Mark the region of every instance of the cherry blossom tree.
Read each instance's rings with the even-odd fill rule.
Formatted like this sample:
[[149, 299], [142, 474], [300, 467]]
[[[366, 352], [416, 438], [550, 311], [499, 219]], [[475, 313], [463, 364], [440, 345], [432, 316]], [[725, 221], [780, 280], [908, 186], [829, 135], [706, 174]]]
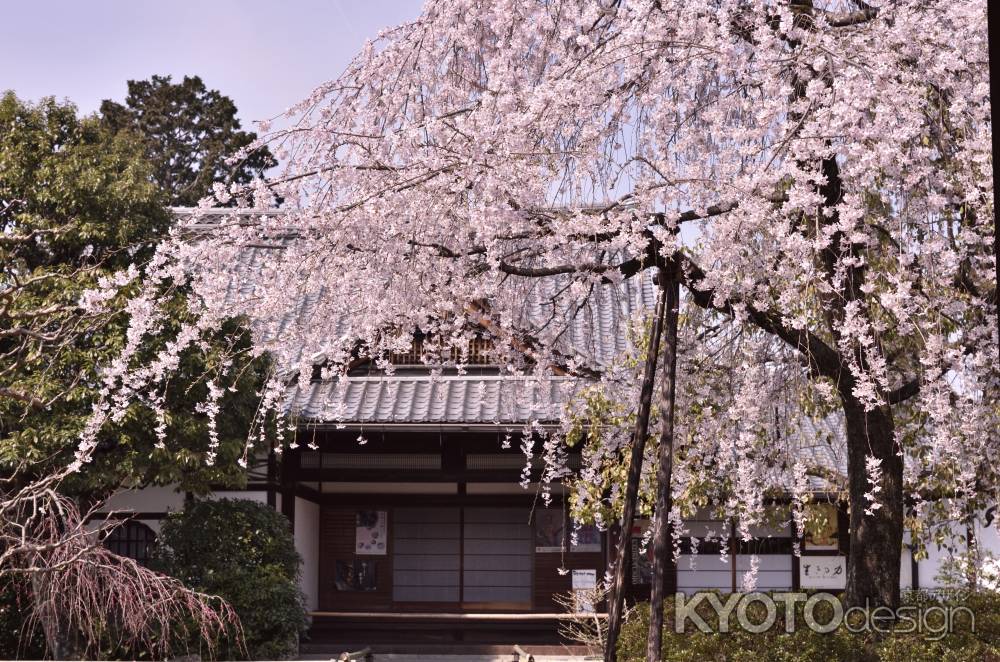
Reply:
[[[760, 467], [760, 451], [780, 445], [774, 402], [795, 418], [836, 412], [846, 431], [851, 544], [846, 599], [850, 605], [897, 605], [900, 560], [907, 500], [914, 532], [940, 508], [942, 516], [972, 512], [995, 493], [998, 424], [990, 114], [984, 2], [821, 0], [781, 2], [742, 0], [568, 2], [431, 0], [418, 20], [380, 34], [341, 74], [288, 111], [286, 127], [261, 138], [288, 167], [281, 179], [215, 191], [218, 203], [242, 206], [244, 214], [193, 213], [145, 271], [143, 292], [129, 303], [132, 324], [125, 352], [104, 374], [106, 400], [81, 438], [77, 463], [87, 462], [95, 432], [137, 398], [157, 410], [158, 388], [183, 352], [235, 314], [256, 319], [255, 353], [271, 353], [280, 369], [262, 396], [261, 416], [281, 411], [289, 377], [334, 376], [363, 356], [390, 370], [389, 354], [408, 348], [416, 330], [461, 353], [475, 332], [491, 333], [505, 369], [537, 381], [559, 372], [600, 383], [638, 401], [633, 372], [590, 362], [567, 339], [572, 318], [590, 313], [598, 297], [627, 296], [657, 267], [678, 274], [687, 319], [679, 339], [677, 432], [691, 442], [673, 468], [674, 494], [713, 481], [730, 486], [726, 502], [745, 532], [761, 511], [762, 480], [778, 480]], [[194, 320], [150, 361], [139, 356], [143, 338], [157, 331], [163, 290], [189, 286]], [[545, 443], [552, 476], [560, 475], [558, 444]], [[813, 466], [787, 466], [800, 490]], [[266, 211], [277, 197], [298, 203], [277, 214]], [[628, 434], [608, 445], [610, 455], [628, 445]], [[221, 370], [212, 383], [222, 393], [229, 377]], [[328, 320], [345, 320], [333, 334]]]

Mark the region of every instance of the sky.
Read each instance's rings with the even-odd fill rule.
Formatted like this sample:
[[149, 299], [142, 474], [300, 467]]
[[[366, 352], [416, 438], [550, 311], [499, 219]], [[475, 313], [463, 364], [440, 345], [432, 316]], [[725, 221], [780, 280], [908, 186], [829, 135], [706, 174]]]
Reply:
[[35, 100], [48, 95], [73, 101], [82, 113], [96, 112], [104, 98], [121, 101], [126, 94], [126, 80], [147, 78], [154, 74], [171, 74], [176, 80], [186, 75], [200, 75], [209, 88], [216, 89], [235, 100], [243, 126], [252, 129], [250, 121], [271, 118], [308, 95], [315, 86], [340, 74], [356, 52], [383, 28], [413, 20], [420, 12], [422, 1], [418, 0], [20, 0], [6, 3], [0, 26], [0, 91], [11, 89], [22, 99]]

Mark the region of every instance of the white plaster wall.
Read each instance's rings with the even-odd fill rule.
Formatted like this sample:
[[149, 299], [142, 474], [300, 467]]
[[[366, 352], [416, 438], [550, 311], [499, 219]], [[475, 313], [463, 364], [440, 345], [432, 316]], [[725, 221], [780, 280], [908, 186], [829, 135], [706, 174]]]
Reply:
[[303, 561], [301, 569], [300, 587], [306, 599], [306, 605], [309, 610], [316, 610], [318, 606], [319, 537], [319, 529], [320, 509], [319, 505], [299, 497], [295, 497], [295, 516], [294, 539], [296, 548], [301, 556]]
[[[935, 543], [927, 543], [928, 558], [918, 560], [918, 574], [920, 587], [924, 589], [945, 587], [938, 577], [942, 567], [948, 560], [952, 552], [947, 549], [939, 548]], [[994, 520], [990, 527], [986, 525], [981, 515], [976, 521], [975, 526], [977, 540], [985, 556], [991, 555], [995, 558], [1000, 559], [1000, 534], [997, 529], [998, 521]], [[964, 525], [953, 524], [950, 529], [958, 541], [949, 541], [949, 544], [955, 545], [958, 553], [964, 553], [965, 549], [964, 540], [966, 530]]]
[[[99, 512], [141, 513], [169, 513], [183, 511], [184, 495], [172, 486], [154, 486], [145, 488], [122, 490], [112, 495]], [[210, 494], [205, 498], [214, 499], [228, 498], [233, 499], [244, 499], [263, 503], [267, 503], [267, 493], [263, 491], [241, 490], [221, 491]], [[161, 528], [160, 519], [138, 518], [134, 520], [147, 525], [159, 536]], [[92, 520], [90, 528], [97, 528], [97, 522]]]
[[[718, 554], [699, 554], [697, 555], [681, 555], [678, 562], [677, 586], [679, 591], [689, 593], [704, 590], [718, 589], [727, 592], [732, 588], [732, 578], [730, 564], [731, 556], [724, 562]], [[792, 557], [788, 555], [778, 555], [758, 554], [759, 565], [757, 577], [757, 591], [790, 590], [792, 585]], [[752, 555], [736, 555], [737, 589], [741, 590], [744, 574], [751, 569]]]
[[121, 490], [112, 495], [101, 510], [103, 512], [113, 511], [142, 512], [157, 513], [179, 511], [183, 509], [184, 495], [173, 486], [154, 486], [146, 488]]
[[903, 550], [901, 557], [900, 576], [900, 588], [903, 590], [912, 589], [912, 576], [911, 553], [908, 548]]
[[[308, 609], [313, 610], [318, 609], [319, 533], [319, 505], [296, 496], [295, 501], [295, 522], [294, 543], [303, 560], [300, 581], [300, 588], [305, 596]], [[113, 495], [101, 512], [169, 513], [183, 510], [184, 495], [171, 487], [151, 487], [143, 489], [124, 490]], [[267, 492], [255, 490], [217, 491], [205, 497], [211, 499], [243, 499], [267, 504]], [[135, 520], [149, 526], [158, 536], [161, 530], [161, 520], [144, 518]], [[88, 526], [95, 530], [100, 524], [93, 519]], [[281, 495], [278, 493], [276, 507], [281, 510]]]
[[946, 550], [938, 548], [935, 544], [929, 543], [927, 549], [927, 557], [918, 561], [918, 570], [919, 584], [922, 589], [938, 588], [942, 586], [937, 576], [940, 571], [942, 563], [947, 560], [950, 553]]

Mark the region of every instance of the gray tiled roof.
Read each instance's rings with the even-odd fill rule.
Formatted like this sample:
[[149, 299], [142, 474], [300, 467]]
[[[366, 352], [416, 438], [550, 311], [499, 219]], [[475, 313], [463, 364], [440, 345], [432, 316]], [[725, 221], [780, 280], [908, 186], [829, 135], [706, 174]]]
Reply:
[[313, 382], [305, 389], [295, 386], [291, 395], [291, 409], [302, 419], [315, 422], [381, 424], [488, 424], [511, 425], [535, 421], [548, 424], [559, 419], [563, 405], [571, 396], [575, 380], [558, 377], [541, 380], [531, 380], [512, 377], [475, 375], [430, 377], [426, 375], [408, 376], [351, 377]]
[[[575, 380], [553, 377], [542, 382], [514, 376], [485, 376], [473, 374], [432, 378], [429, 368], [418, 374], [338, 377], [303, 385], [290, 378], [288, 408], [299, 420], [317, 423], [409, 423], [518, 424], [533, 421], [556, 422]], [[653, 307], [656, 292], [649, 274], [617, 284], [596, 285], [584, 305], [571, 309], [565, 306], [553, 311], [551, 300], [561, 284], [556, 277], [531, 281], [518, 311], [521, 329], [552, 344], [565, 358], [576, 358], [584, 365], [597, 367], [608, 364], [628, 348], [628, 324]], [[255, 284], [265, 277], [266, 255], [295, 239], [286, 238], [272, 245], [244, 249], [236, 256], [226, 300], [254, 297]], [[291, 298], [281, 319], [258, 320], [267, 335], [282, 334], [300, 324], [309, 324], [322, 293], [313, 293]], [[332, 338], [344, 337], [349, 330], [348, 315], [331, 314], [327, 309], [322, 316]], [[302, 357], [302, 349], [293, 347], [277, 358], [280, 367], [294, 374]], [[552, 325], [553, 318], [566, 322]]]
[[[798, 428], [787, 440], [784, 449], [788, 456], [797, 460], [807, 467], [820, 467], [841, 476], [847, 476], [847, 453], [846, 432], [843, 417], [838, 414], [831, 414], [820, 420], [815, 420], [802, 416], [796, 423]], [[827, 480], [818, 476], [809, 476], [808, 481], [810, 489], [823, 491], [831, 488]], [[790, 472], [782, 478], [782, 482], [790, 487], [792, 483]]]
[[[316, 423], [519, 424], [535, 421], [555, 423], [579, 380], [571, 378], [549, 377], [543, 380], [512, 376], [468, 374], [432, 378], [427, 370], [419, 375], [380, 375], [372, 377], [341, 377], [311, 382], [307, 388], [295, 383], [290, 388], [289, 406], [293, 414], [304, 420]], [[597, 287], [587, 304], [574, 311], [558, 311], [569, 322], [558, 328], [559, 334], [552, 345], [566, 356], [578, 358], [589, 367], [607, 365], [628, 348], [627, 325], [636, 314], [652, 308], [655, 293], [650, 279], [637, 278], [616, 286], [606, 285]], [[523, 304], [521, 327], [535, 334], [553, 313], [544, 304], [553, 282], [540, 282]], [[330, 321], [331, 333], [342, 333], [345, 326], [343, 318]], [[308, 314], [306, 303], [289, 313], [296, 316]]]

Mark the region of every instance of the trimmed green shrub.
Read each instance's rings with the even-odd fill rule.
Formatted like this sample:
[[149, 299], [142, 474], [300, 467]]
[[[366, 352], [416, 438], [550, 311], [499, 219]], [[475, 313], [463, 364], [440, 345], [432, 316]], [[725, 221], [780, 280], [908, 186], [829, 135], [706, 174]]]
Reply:
[[[785, 633], [784, 604], [779, 603], [774, 624], [763, 633], [752, 633], [740, 628], [735, 611], [730, 615], [730, 633], [718, 633], [718, 615], [705, 601], [695, 609], [714, 632], [702, 633], [688, 620], [684, 633], [674, 632], [674, 600], [666, 600], [662, 653], [664, 661], [675, 662], [713, 661], [722, 662], [1000, 662], [1000, 595], [987, 593], [931, 594], [923, 591], [905, 594], [904, 607], [967, 607], [975, 616], [975, 632], [964, 613], [955, 617], [951, 632], [901, 632], [906, 624], [898, 622], [885, 634], [870, 631], [853, 633], [843, 626], [827, 634], [815, 633], [805, 625], [801, 601], [796, 606], [795, 632]], [[619, 660], [644, 661], [649, 618], [648, 602], [636, 607], [623, 627], [618, 646]], [[764, 606], [754, 602], [747, 611], [751, 623], [762, 623], [765, 619]], [[828, 623], [828, 606], [821, 603], [816, 611], [817, 622]], [[939, 631], [939, 624], [931, 620], [932, 630]], [[722, 593], [719, 598], [725, 604], [728, 596]]]
[[241, 620], [246, 650], [240, 651], [232, 640], [218, 651], [219, 658], [281, 659], [296, 655], [298, 648], [298, 637], [308, 628], [308, 618], [298, 581], [301, 559], [295, 548], [288, 521], [268, 506], [252, 501], [223, 499], [198, 501], [164, 521], [154, 559], [154, 567], [180, 579], [193, 589], [223, 597], [234, 608]]

